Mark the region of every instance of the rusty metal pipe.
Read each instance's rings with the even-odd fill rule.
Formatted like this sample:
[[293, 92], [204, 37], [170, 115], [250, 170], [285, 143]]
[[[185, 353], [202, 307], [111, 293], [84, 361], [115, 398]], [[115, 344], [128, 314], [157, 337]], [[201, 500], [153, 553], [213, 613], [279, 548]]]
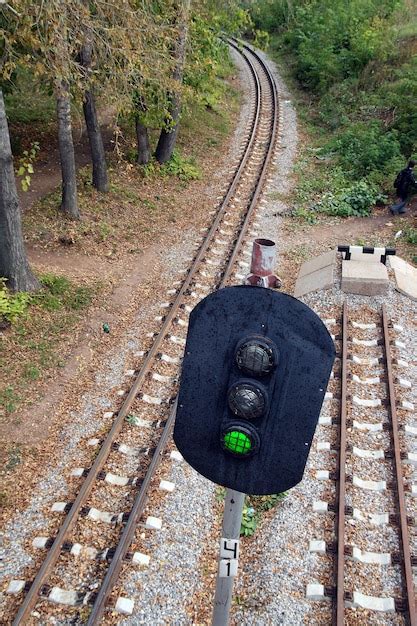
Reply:
[[276, 288], [281, 286], [281, 281], [274, 273], [274, 269], [276, 261], [276, 245], [274, 241], [261, 238], [254, 241], [252, 253], [250, 274], [246, 278], [245, 283], [249, 285], [263, 287]]

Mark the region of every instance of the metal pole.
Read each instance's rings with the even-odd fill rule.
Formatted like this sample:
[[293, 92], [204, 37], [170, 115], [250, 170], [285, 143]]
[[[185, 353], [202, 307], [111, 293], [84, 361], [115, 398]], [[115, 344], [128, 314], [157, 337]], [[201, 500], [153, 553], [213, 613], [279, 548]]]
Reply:
[[227, 626], [229, 619], [229, 615], [232, 597], [233, 581], [237, 571], [241, 522], [245, 494], [231, 489], [226, 489], [224, 513], [217, 580], [212, 623], [212, 626]]
[[[237, 573], [241, 523], [245, 494], [231, 489], [226, 489], [224, 512], [216, 588], [213, 613], [212, 626], [227, 626], [229, 622], [229, 615], [232, 598], [233, 580]], [[280, 279], [273, 274], [276, 258], [276, 246], [273, 241], [265, 239], [254, 240], [250, 273], [245, 280], [245, 283], [264, 287], [279, 287], [281, 283]]]

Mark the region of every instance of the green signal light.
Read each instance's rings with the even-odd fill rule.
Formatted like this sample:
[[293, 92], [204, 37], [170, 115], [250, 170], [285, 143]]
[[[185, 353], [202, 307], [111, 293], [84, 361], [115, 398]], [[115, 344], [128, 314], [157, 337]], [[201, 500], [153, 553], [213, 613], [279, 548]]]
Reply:
[[234, 454], [241, 455], [245, 455], [252, 451], [252, 442], [250, 437], [246, 434], [237, 430], [233, 430], [226, 433], [223, 438], [224, 447], [229, 451]]

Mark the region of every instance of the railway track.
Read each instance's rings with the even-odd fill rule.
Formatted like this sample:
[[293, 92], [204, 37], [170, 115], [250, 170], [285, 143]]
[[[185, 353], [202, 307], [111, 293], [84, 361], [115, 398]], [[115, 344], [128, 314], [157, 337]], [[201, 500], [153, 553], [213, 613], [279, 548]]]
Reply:
[[[118, 597], [115, 607], [109, 607], [109, 600], [123, 565], [127, 563], [146, 565], [149, 555], [129, 551], [138, 528], [157, 529], [161, 521], [154, 517], [143, 518], [150, 489], [154, 487], [154, 476], [170, 437], [175, 416], [177, 384], [189, 313], [198, 301], [210, 292], [227, 284], [240, 282], [249, 269], [250, 243], [256, 235], [254, 215], [272, 158], [278, 130], [278, 101], [276, 85], [270, 71], [259, 56], [248, 47], [239, 48], [235, 42], [228, 42], [245, 57], [253, 83], [251, 116], [241, 155], [226, 193], [219, 201], [214, 217], [188, 270], [185, 279], [168, 294], [171, 299], [161, 305], [161, 314], [155, 321], [159, 328], [149, 333], [150, 347], [146, 352], [137, 354], [138, 362], [135, 370], [126, 373], [134, 379], [129, 389], [119, 391], [121, 407], [106, 414], [112, 425], [105, 437], [98, 436], [87, 443], [94, 449], [94, 457], [89, 466], [71, 469], [72, 479], [80, 482], [77, 496], [70, 502], [55, 502], [50, 513], [63, 517], [57, 533], [51, 537], [33, 537], [33, 547], [47, 552], [33, 580], [11, 580], [7, 591], [17, 598], [23, 597], [12, 622], [15, 626], [28, 623], [35, 611], [37, 620], [57, 614], [60, 623], [67, 619], [98, 625], [108, 607], [127, 614], [133, 610], [130, 598]], [[162, 480], [158, 488], [168, 491], [174, 486]]]
[[[307, 598], [315, 601], [330, 600], [332, 604], [332, 621], [339, 626], [343, 624], [417, 624], [413, 567], [417, 565], [416, 550], [417, 529], [415, 513], [415, 498], [417, 491], [413, 469], [417, 462], [417, 455], [412, 452], [416, 429], [409, 423], [414, 407], [406, 398], [411, 385], [407, 378], [408, 364], [401, 354], [405, 347], [401, 340], [402, 327], [390, 323], [384, 305], [380, 314], [368, 312], [364, 319], [363, 310], [350, 311], [345, 301], [339, 318], [325, 321], [334, 335], [339, 354], [327, 396], [327, 405], [320, 420], [320, 434], [317, 448], [327, 468], [316, 470], [316, 480], [325, 481], [325, 498], [314, 502], [314, 511], [327, 516], [323, 524], [323, 534], [310, 542], [310, 551], [327, 560], [329, 567], [324, 582], [307, 584]], [[328, 517], [334, 518], [334, 524], [327, 524]]]

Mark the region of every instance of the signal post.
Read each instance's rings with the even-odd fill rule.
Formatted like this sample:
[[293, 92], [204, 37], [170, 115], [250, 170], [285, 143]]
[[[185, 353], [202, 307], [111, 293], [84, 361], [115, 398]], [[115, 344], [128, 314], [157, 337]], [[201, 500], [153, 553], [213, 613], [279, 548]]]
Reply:
[[[233, 578], [237, 573], [241, 519], [245, 493], [253, 495], [267, 495], [286, 491], [301, 481], [335, 356], [334, 344], [325, 326], [317, 315], [305, 305], [289, 295], [257, 286], [242, 285], [220, 289], [203, 299], [191, 312], [184, 357], [173, 440], [186, 461], [201, 474], [213, 482], [227, 487], [213, 619], [213, 626], [227, 626], [232, 595]], [[252, 257], [252, 272], [247, 279], [251, 285], [275, 286], [279, 280], [273, 275], [273, 241], [256, 240]]]

